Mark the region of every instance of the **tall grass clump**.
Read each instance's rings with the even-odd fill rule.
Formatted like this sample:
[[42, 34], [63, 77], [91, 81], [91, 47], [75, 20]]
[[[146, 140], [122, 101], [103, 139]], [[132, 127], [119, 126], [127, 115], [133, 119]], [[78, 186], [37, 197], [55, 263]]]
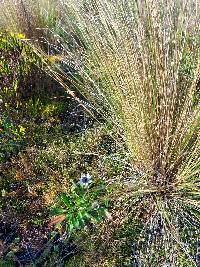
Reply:
[[200, 37], [199, 27], [200, 19], [200, 7], [198, 1], [173, 1], [152, 0], [140, 1], [104, 0], [100, 1], [90, 0], [61, 0], [62, 20], [62, 29], [68, 33], [69, 39], [59, 37], [66, 51], [61, 60], [65, 68], [57, 64], [50, 71], [52, 76], [57, 80], [69, 91], [66, 80], [69, 80], [72, 86], [81, 92], [95, 110], [99, 112], [104, 119], [112, 123], [120, 142], [124, 141], [132, 158], [132, 164], [138, 175], [131, 177], [128, 186], [121, 183], [112, 194], [113, 200], [116, 204], [120, 200], [125, 199], [134, 212], [127, 212], [126, 216], [140, 220], [144, 227], [137, 240], [138, 254], [138, 260], [142, 266], [196, 266], [199, 259], [196, 253], [200, 222], [200, 195], [199, 191], [200, 151], [199, 127]]

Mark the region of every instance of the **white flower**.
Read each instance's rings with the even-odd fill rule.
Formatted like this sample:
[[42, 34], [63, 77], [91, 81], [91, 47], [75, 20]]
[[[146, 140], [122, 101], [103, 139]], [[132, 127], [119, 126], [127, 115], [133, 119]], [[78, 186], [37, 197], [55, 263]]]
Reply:
[[88, 173], [86, 174], [81, 174], [81, 175], [80, 179], [79, 184], [83, 186], [88, 186], [92, 181], [91, 177]]
[[3, 101], [0, 97], [0, 104], [4, 103], [3, 102]]

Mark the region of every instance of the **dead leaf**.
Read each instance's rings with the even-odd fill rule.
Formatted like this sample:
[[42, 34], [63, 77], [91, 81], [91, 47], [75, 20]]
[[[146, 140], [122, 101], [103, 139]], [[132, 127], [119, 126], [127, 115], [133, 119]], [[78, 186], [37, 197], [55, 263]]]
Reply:
[[48, 226], [50, 227], [65, 220], [66, 216], [64, 215], [58, 215], [60, 216], [56, 216], [49, 222]]

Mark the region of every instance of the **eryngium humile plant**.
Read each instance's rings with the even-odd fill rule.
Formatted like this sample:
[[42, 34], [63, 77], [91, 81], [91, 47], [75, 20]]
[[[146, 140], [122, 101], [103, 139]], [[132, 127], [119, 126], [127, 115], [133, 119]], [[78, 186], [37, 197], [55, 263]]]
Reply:
[[128, 185], [120, 183], [113, 195], [113, 200], [124, 199], [133, 206], [135, 218], [142, 212], [146, 213], [141, 221], [144, 225], [137, 242], [138, 254], [138, 263], [142, 266], [196, 266], [198, 261], [197, 249], [196, 245], [200, 227], [200, 179], [199, 175], [200, 165], [199, 113], [200, 63], [200, 5], [198, 1], [186, 0], [148, 0], [144, 1], [122, 0], [60, 0], [62, 13], [61, 15], [63, 35], [58, 37], [63, 47], [63, 52], [60, 56], [60, 64], [55, 64], [54, 69], [50, 68], [51, 74], [68, 90], [66, 79], [78, 89], [102, 117], [112, 123], [120, 142], [123, 138], [128, 149], [132, 156], [132, 165], [139, 174], [130, 179]]

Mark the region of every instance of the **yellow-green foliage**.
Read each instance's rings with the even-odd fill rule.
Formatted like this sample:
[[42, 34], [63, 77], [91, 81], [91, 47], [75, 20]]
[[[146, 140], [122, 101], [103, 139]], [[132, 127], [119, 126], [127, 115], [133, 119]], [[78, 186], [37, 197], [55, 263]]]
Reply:
[[5, 32], [0, 32], [0, 66], [1, 86], [0, 97], [3, 98], [4, 105], [8, 110], [10, 105], [14, 106], [14, 103], [19, 106], [20, 96], [26, 93], [29, 82], [27, 79], [30, 74], [33, 74], [35, 69], [37, 65], [41, 67], [40, 60], [34, 52], [30, 45], [27, 41], [25, 36], [20, 33], [17, 34]]

